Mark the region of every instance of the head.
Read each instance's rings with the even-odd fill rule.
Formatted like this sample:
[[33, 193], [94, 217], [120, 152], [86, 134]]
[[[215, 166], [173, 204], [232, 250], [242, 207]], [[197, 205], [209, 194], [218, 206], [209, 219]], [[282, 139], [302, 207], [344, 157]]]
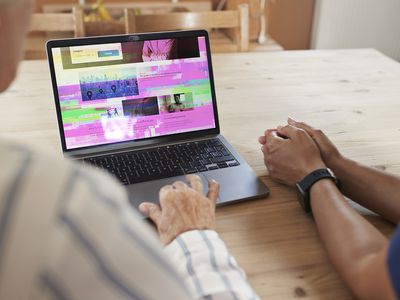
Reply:
[[181, 104], [180, 94], [175, 94], [174, 96], [174, 100], [177, 105]]
[[23, 48], [23, 43], [29, 27], [33, 4], [33, 0], [0, 0], [0, 39], [1, 43], [0, 52], [0, 92], [5, 91], [14, 79], [15, 77], [19, 61], [21, 59]]

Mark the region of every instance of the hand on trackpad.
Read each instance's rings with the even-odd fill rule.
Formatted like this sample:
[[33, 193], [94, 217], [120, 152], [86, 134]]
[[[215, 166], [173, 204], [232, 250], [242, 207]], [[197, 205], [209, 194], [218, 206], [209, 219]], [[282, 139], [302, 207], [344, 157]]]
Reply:
[[162, 242], [166, 245], [176, 238], [180, 234], [184, 232], [196, 229], [215, 229], [215, 209], [219, 191], [219, 184], [215, 181], [208, 182], [208, 191], [206, 195], [204, 191], [206, 188], [204, 182], [204, 178], [193, 174], [186, 177], [186, 182], [182, 181], [176, 181], [161, 188], [160, 193], [160, 205], [149, 202], [144, 202], [139, 205], [139, 210], [153, 221], [157, 228]]

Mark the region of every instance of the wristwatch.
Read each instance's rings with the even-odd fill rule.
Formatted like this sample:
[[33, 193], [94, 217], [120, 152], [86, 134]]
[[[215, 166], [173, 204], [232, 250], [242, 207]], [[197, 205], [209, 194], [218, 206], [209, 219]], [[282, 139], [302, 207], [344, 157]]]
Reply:
[[328, 167], [324, 169], [318, 169], [312, 172], [308, 175], [301, 181], [296, 184], [297, 192], [298, 196], [298, 200], [306, 213], [311, 213], [312, 211], [310, 200], [310, 190], [313, 185], [318, 181], [322, 179], [328, 178], [333, 180], [337, 187], [339, 188], [339, 181], [334, 174]]

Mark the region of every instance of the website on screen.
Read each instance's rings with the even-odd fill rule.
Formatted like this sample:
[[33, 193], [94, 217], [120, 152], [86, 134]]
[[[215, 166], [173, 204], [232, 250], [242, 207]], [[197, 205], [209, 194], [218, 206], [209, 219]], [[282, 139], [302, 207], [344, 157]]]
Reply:
[[56, 48], [52, 49], [66, 148], [71, 149], [174, 134], [215, 128], [215, 124], [205, 38], [201, 37], [178, 37], [180, 38], [132, 42], [114, 43]]

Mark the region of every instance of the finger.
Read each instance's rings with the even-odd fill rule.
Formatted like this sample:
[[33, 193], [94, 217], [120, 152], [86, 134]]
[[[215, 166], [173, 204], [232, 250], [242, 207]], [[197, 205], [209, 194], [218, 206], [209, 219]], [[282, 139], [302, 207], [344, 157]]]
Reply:
[[269, 147], [272, 144], [276, 142], [282, 141], [285, 139], [279, 136], [277, 131], [275, 130], [271, 130], [271, 132], [270, 130], [266, 136], [266, 143], [265, 145]]
[[268, 155], [268, 146], [267, 145], [263, 145], [261, 148], [261, 152], [262, 151], [264, 155]]
[[288, 124], [304, 130], [310, 135], [312, 136], [312, 134], [314, 130], [315, 129], [306, 123], [302, 122], [300, 122], [296, 121], [290, 117], [288, 117]]
[[147, 202], [144, 202], [139, 205], [139, 210], [144, 214], [150, 218], [158, 227], [161, 219], [161, 211], [160, 207], [156, 204]]
[[266, 142], [266, 138], [263, 134], [263, 136], [261, 136], [258, 138], [258, 142], [261, 144], [265, 144]]
[[160, 190], [159, 195], [160, 199], [162, 198], [173, 189], [172, 185], [167, 185], [163, 186]]
[[264, 135], [266, 136], [271, 132], [275, 131], [277, 129], [267, 129], [264, 131]]
[[189, 174], [191, 175], [187, 175], [187, 179], [191, 188], [192, 188], [198, 192], [203, 193], [203, 184], [202, 180], [199, 176], [194, 174]]
[[283, 139], [287, 139], [289, 138], [281, 133], [278, 132], [282, 129], [283, 126], [278, 126], [277, 129], [277, 136], [281, 137]]
[[180, 181], [177, 181], [173, 183], [172, 186], [175, 189], [183, 189], [187, 188], [187, 186], [184, 182]]
[[293, 117], [288, 116], [287, 121], [289, 125], [291, 125], [295, 126], [297, 122], [297, 121], [292, 118]]
[[215, 205], [217, 201], [219, 193], [220, 186], [218, 182], [214, 180], [210, 180], [208, 183], [208, 191], [207, 196], [213, 203]]
[[278, 134], [282, 135], [289, 138], [289, 139], [293, 139], [294, 138], [296, 134], [300, 129], [297, 128], [291, 125], [287, 125], [282, 127], [280, 125], [277, 130]]

